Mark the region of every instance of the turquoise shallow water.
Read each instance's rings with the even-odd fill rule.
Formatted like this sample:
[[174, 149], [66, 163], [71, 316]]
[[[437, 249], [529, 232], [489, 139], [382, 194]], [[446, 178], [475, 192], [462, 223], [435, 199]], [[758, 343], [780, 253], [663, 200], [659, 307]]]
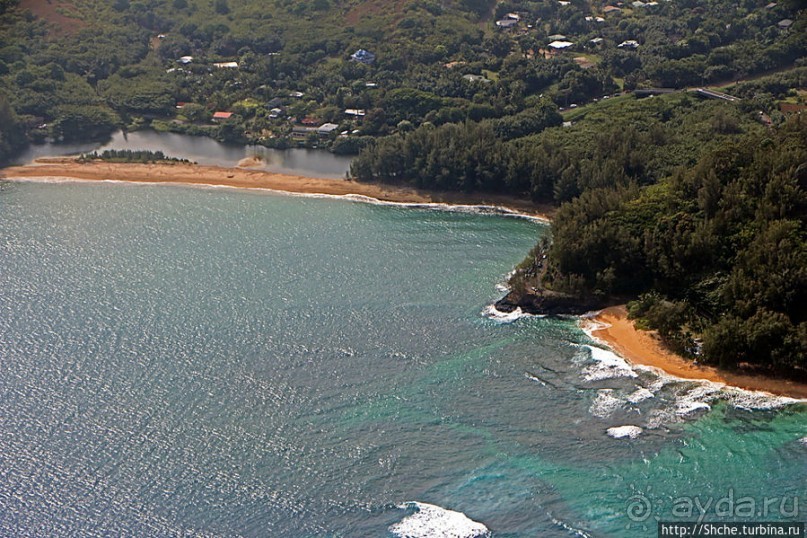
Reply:
[[682, 498], [712, 503], [707, 519], [743, 519], [737, 499], [781, 499], [750, 520], [804, 520], [807, 507], [807, 412], [805, 405], [667, 379], [646, 371], [635, 371], [591, 342], [572, 320], [525, 318], [503, 324], [482, 313], [502, 293], [495, 288], [546, 228], [522, 219], [217, 189], [111, 184], [0, 183], [0, 536], [440, 536], [475, 536], [486, 530], [494, 536], [656, 536], [656, 518], [684, 520]]

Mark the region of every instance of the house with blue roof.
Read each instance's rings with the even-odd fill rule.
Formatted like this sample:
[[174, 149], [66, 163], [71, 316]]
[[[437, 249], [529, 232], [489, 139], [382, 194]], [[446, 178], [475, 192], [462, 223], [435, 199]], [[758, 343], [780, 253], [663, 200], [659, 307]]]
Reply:
[[368, 51], [364, 49], [360, 49], [351, 55], [351, 60], [356, 61], [369, 65], [373, 63], [376, 58], [375, 54]]

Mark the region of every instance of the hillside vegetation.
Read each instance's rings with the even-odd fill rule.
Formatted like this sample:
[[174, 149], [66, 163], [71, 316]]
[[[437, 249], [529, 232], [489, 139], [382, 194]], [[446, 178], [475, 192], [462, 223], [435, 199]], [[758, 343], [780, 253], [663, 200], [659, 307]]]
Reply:
[[[561, 206], [553, 223], [553, 243], [538, 245], [512, 278], [514, 293], [526, 296], [548, 293], [602, 303], [631, 298], [630, 312], [680, 352], [725, 365], [747, 364], [792, 374], [807, 369], [807, 231], [807, 120], [797, 112], [807, 96], [807, 14], [798, 0], [665, 0], [608, 5], [606, 1], [383, 0], [0, 0], [0, 162], [28, 140], [77, 140], [102, 137], [116, 129], [148, 127], [278, 147], [301, 145], [357, 155], [351, 170], [356, 179], [437, 189], [503, 193]], [[706, 100], [689, 88], [712, 85], [727, 93], [726, 100]]]
[[[723, 143], [704, 154], [693, 167], [681, 169], [656, 185], [640, 189], [630, 184], [592, 189], [560, 208], [553, 226], [554, 240], [549, 251], [549, 267], [542, 281], [545, 287], [574, 294], [640, 295], [629, 311], [655, 329], [680, 353], [699, 354], [709, 362], [733, 366], [743, 362], [784, 372], [807, 366], [807, 120], [797, 117], [776, 131], [744, 135]], [[701, 350], [694, 338], [702, 340]]]
[[[607, 15], [604, 3], [585, 0], [525, 2], [482, 0], [294, 0], [74, 0], [1, 0], [0, 5], [0, 86], [31, 139], [71, 140], [100, 137], [121, 126], [159, 128], [281, 147], [293, 144], [328, 146], [342, 153], [356, 152], [375, 136], [407, 131], [426, 123], [436, 125], [515, 117], [513, 129], [498, 129], [510, 138], [553, 124], [531, 123], [532, 112], [552, 104], [562, 107], [581, 104], [625, 88], [659, 85], [679, 87], [719, 82], [789, 66], [807, 54], [805, 17], [794, 0], [784, 0], [771, 7], [764, 0], [665, 0], [640, 7], [628, 5]], [[301, 126], [336, 123], [340, 128], [323, 137]], [[574, 46], [559, 52], [547, 45], [560, 35]], [[374, 54], [373, 62], [352, 61], [351, 55], [362, 48]], [[215, 110], [234, 113], [225, 121], [211, 122]], [[507, 30], [496, 25], [505, 16], [519, 19]], [[779, 28], [781, 20], [794, 21], [788, 28]]]

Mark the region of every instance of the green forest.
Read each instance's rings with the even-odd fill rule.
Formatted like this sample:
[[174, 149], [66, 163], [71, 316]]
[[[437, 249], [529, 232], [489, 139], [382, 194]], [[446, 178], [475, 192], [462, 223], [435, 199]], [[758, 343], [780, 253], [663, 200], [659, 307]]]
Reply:
[[[356, 155], [351, 168], [352, 179], [436, 190], [504, 194], [558, 207], [552, 225], [552, 242], [536, 246], [512, 278], [513, 291], [525, 295], [551, 293], [607, 304], [629, 300], [630, 314], [646, 327], [654, 328], [675, 351], [728, 367], [748, 365], [789, 375], [804, 375], [807, 364], [807, 234], [807, 119], [802, 111], [807, 97], [807, 12], [799, 0], [681, 0], [652, 2], [465, 0], [113, 0], [0, 0], [0, 162], [7, 162], [25, 143], [101, 139], [118, 129], [156, 129], [281, 148], [303, 146]], [[152, 155], [106, 155], [110, 159], [151, 159]], [[338, 126], [324, 134], [316, 129], [325, 123]]]
[[[358, 179], [441, 189], [514, 193], [561, 206], [552, 219], [552, 243], [537, 246], [510, 280], [516, 294], [562, 294], [596, 306], [629, 300], [629, 313], [646, 327], [656, 329], [668, 345], [677, 352], [726, 367], [748, 364], [781, 374], [805, 373], [807, 356], [807, 118], [797, 114], [775, 127], [760, 121], [754, 104], [705, 100], [683, 93], [597, 105], [571, 126], [545, 129], [537, 120], [534, 134], [508, 139], [499, 120], [431, 126], [379, 140], [364, 150], [352, 166]], [[781, 75], [753, 82], [755, 88], [771, 88], [781, 83]], [[550, 114], [540, 118], [550, 125], [560, 120]], [[787, 77], [807, 75], [805, 68]], [[739, 84], [738, 92], [751, 91]]]
[[807, 366], [807, 192], [807, 120], [798, 116], [775, 131], [745, 134], [732, 141], [726, 141], [705, 152], [694, 166], [681, 168], [654, 185], [642, 188], [633, 182], [591, 189], [561, 207], [553, 223], [553, 238], [543, 283], [544, 287], [574, 294], [639, 297], [628, 306], [631, 314], [657, 330], [670, 346], [680, 353], [701, 355], [705, 361], [731, 367], [745, 362], [783, 373]]
[[[620, 8], [591, 0], [556, 1], [432, 0], [114, 0], [1, 0], [0, 5], [0, 88], [29, 140], [84, 140], [104, 137], [117, 128], [152, 128], [283, 148], [296, 145], [325, 147], [341, 153], [355, 153], [380, 136], [403, 133], [421, 126], [504, 120], [490, 126], [505, 138], [515, 138], [555, 124], [547, 107], [577, 107], [623, 91], [657, 86], [673, 88], [728, 82], [795, 66], [807, 55], [807, 22], [797, 0], [766, 1], [688, 0], [625, 4]], [[774, 113], [779, 94], [754, 94], [767, 114]], [[327, 123], [340, 125], [330, 136], [319, 136], [309, 127]], [[367, 50], [370, 56], [357, 61], [353, 54]], [[230, 113], [225, 120], [215, 120], [214, 112]], [[567, 48], [553, 49], [552, 43], [570, 43]]]

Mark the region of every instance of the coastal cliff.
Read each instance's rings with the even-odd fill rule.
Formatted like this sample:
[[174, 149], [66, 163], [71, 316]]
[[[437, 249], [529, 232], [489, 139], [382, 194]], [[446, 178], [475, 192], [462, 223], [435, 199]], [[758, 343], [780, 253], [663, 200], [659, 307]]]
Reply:
[[625, 302], [625, 298], [589, 293], [572, 293], [548, 288], [545, 284], [551, 245], [548, 239], [544, 238], [533, 248], [527, 256], [515, 269], [508, 280], [509, 292], [493, 305], [499, 312], [510, 313], [520, 308], [522, 312], [535, 315], [579, 315]]
[[610, 301], [592, 296], [586, 297], [580, 297], [548, 290], [542, 289], [526, 291], [511, 291], [501, 299], [495, 303], [495, 308], [502, 312], [509, 313], [519, 308], [525, 313], [537, 315], [580, 315], [594, 310], [598, 310], [618, 303], [618, 301]]

